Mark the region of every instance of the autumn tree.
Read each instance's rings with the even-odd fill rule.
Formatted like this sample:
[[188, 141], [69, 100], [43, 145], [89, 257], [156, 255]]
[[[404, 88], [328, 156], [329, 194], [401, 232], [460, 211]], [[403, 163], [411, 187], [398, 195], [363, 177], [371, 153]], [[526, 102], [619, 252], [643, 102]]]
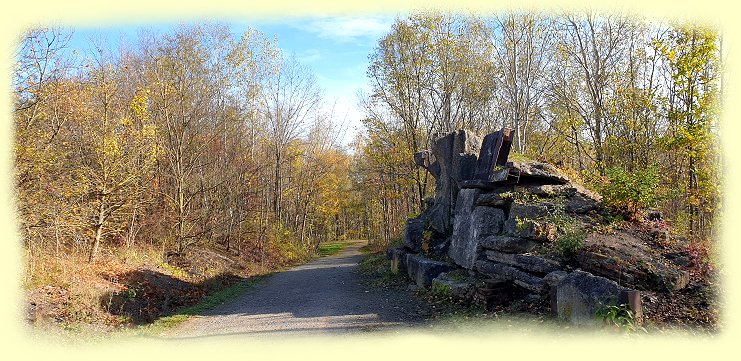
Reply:
[[673, 164], [676, 184], [683, 185], [679, 188], [686, 192], [684, 197], [679, 198], [686, 204], [687, 228], [690, 236], [695, 237], [707, 236], [719, 198], [717, 183], [717, 159], [714, 155], [716, 139], [713, 135], [717, 125], [718, 63], [717, 49], [718, 39], [717, 34], [708, 29], [686, 25], [676, 25], [671, 30], [667, 37], [657, 43], [658, 50], [664, 59], [669, 79], [669, 89], [666, 116], [669, 122], [667, 132], [660, 140], [661, 145], [670, 152], [678, 155]]
[[515, 135], [513, 149], [520, 153], [526, 153], [530, 132], [543, 122], [547, 99], [547, 84], [546, 79], [553, 53], [554, 30], [550, 19], [530, 14], [515, 14], [511, 13], [494, 18], [492, 26], [494, 39], [493, 52], [497, 68], [496, 72], [499, 95], [497, 105], [499, 109], [498, 115], [501, 119], [501, 125], [513, 129]]
[[261, 109], [268, 128], [268, 135], [273, 158], [274, 175], [273, 182], [273, 195], [272, 204], [276, 219], [280, 220], [282, 214], [281, 207], [284, 178], [283, 169], [285, 165], [288, 145], [301, 135], [304, 127], [318, 109], [318, 105], [321, 99], [321, 95], [314, 76], [292, 56], [281, 58], [277, 66], [266, 80], [265, 90], [261, 99]]
[[133, 212], [144, 191], [142, 184], [146, 178], [150, 177], [157, 155], [157, 146], [155, 140], [156, 128], [151, 122], [147, 107], [148, 91], [141, 89], [131, 98], [126, 108], [126, 100], [119, 92], [115, 66], [101, 54], [90, 73], [87, 86], [88, 112], [81, 127], [86, 131], [78, 133], [80, 138], [75, 140], [80, 146], [76, 159], [80, 162], [73, 164], [82, 171], [90, 195], [89, 210], [91, 217], [92, 244], [89, 255], [90, 262], [96, 258], [101, 242], [106, 235], [123, 234], [128, 224], [128, 217], [122, 217], [123, 212]]

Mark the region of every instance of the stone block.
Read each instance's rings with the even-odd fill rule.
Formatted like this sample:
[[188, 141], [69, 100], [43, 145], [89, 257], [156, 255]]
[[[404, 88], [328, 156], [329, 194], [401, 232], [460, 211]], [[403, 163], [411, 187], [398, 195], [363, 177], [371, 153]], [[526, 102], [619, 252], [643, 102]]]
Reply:
[[391, 264], [391, 272], [396, 274], [397, 273], [406, 271], [406, 256], [407, 252], [402, 248], [391, 248], [387, 251]]
[[428, 225], [427, 219], [422, 218], [416, 218], [407, 220], [403, 240], [404, 246], [409, 250], [416, 253], [420, 252], [422, 244], [425, 230], [426, 232]]
[[479, 244], [485, 237], [500, 233], [505, 219], [505, 215], [503, 209], [483, 206], [475, 206], [475, 199], [470, 196], [472, 194], [477, 194], [478, 190], [468, 189], [463, 189], [459, 195], [459, 207], [456, 207], [456, 212], [454, 220], [453, 234], [451, 238], [451, 242], [448, 254], [456, 264], [468, 269], [472, 269], [478, 255], [480, 248]]
[[518, 237], [516, 237], [495, 235], [493, 236], [489, 236], [485, 238], [479, 243], [482, 248], [508, 253], [525, 253], [530, 252], [537, 248], [541, 243], [530, 239]]
[[559, 262], [541, 257], [532, 255], [514, 254], [503, 253], [498, 251], [487, 250], [485, 252], [486, 258], [492, 261], [512, 266], [533, 273], [545, 274], [558, 270], [562, 267]]
[[508, 162], [507, 166], [514, 171], [520, 173], [520, 182], [525, 184], [529, 183], [542, 184], [565, 184], [569, 182], [569, 179], [560, 171], [552, 165], [545, 163], [528, 161], [526, 162]]
[[406, 256], [406, 265], [408, 277], [418, 285], [418, 286], [428, 288], [431, 286], [432, 280], [441, 274], [441, 273], [450, 271], [454, 269], [454, 266], [443, 262], [431, 260], [418, 255], [408, 253]]
[[474, 282], [469, 280], [456, 280], [448, 276], [448, 273], [442, 273], [432, 280], [432, 289], [446, 289], [454, 297], [458, 299], [465, 300], [469, 299], [473, 296], [474, 286]]
[[576, 325], [589, 326], [597, 326], [596, 312], [602, 307], [619, 304], [622, 292], [631, 291], [608, 279], [590, 274], [590, 273], [577, 270], [569, 274], [560, 282], [556, 288], [556, 312], [559, 318], [566, 320]]
[[484, 275], [496, 278], [499, 278], [511, 281], [519, 286], [536, 293], [544, 292], [545, 288], [545, 283], [542, 278], [536, 276], [529, 273], [507, 265], [486, 260], [478, 260], [475, 264], [475, 269]]

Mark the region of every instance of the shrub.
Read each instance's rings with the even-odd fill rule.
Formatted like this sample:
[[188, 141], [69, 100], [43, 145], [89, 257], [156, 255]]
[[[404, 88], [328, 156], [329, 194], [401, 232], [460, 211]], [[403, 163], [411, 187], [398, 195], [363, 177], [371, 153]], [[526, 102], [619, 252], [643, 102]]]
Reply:
[[635, 172], [627, 172], [621, 168], [610, 168], [605, 171], [606, 178], [598, 187], [600, 192], [604, 198], [604, 202], [608, 205], [616, 208], [630, 219], [637, 219], [642, 218], [642, 210], [655, 204], [657, 200], [658, 196], [656, 189], [659, 182], [656, 166], [650, 166]]
[[586, 232], [580, 229], [571, 227], [573, 228], [568, 229], [556, 239], [556, 250], [559, 255], [564, 258], [569, 259], [573, 257], [579, 249], [583, 247], [583, 244], [586, 237]]

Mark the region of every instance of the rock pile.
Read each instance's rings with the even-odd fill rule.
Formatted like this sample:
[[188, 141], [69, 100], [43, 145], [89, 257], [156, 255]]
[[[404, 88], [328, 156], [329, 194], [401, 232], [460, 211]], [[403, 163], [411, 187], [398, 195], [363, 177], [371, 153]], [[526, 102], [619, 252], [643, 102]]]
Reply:
[[[502, 303], [521, 296], [550, 298], [552, 311], [562, 317], [580, 325], [591, 319], [599, 306], [628, 300], [627, 295], [635, 295], [635, 289], [679, 289], [687, 284], [687, 276], [670, 262], [656, 261], [653, 252], [637, 238], [629, 239], [629, 233], [607, 236], [591, 231], [601, 209], [601, 197], [578, 184], [550, 164], [530, 161], [507, 161], [512, 140], [510, 132], [505, 129], [487, 135], [480, 144], [479, 137], [467, 131], [460, 130], [435, 139], [431, 150], [415, 154], [415, 162], [430, 171], [436, 180], [436, 194], [430, 205], [419, 217], [407, 221], [403, 247], [388, 250], [395, 271], [406, 270], [410, 278], [422, 287], [443, 286], [460, 298], [478, 298], [489, 305]], [[467, 270], [481, 282], [454, 280], [446, 274], [458, 267]], [[574, 251], [573, 257], [565, 257], [563, 251], [574, 238], [587, 246]], [[640, 297], [632, 296], [630, 306], [640, 315]]]

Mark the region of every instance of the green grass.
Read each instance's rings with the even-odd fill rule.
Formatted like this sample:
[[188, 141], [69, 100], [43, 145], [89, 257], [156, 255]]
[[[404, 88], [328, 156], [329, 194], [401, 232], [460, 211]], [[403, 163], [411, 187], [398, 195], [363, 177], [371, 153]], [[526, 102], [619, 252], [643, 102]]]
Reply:
[[338, 253], [343, 249], [351, 243], [343, 242], [336, 242], [334, 243], [323, 243], [319, 245], [319, 256], [322, 257], [334, 255]]

